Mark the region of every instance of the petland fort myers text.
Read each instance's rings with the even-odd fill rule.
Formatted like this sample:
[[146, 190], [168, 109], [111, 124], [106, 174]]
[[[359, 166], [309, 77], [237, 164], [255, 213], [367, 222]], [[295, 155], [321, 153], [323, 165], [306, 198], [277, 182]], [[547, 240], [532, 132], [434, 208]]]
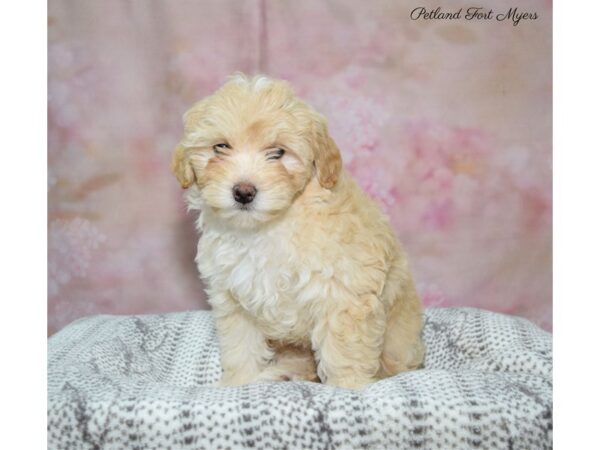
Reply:
[[538, 19], [538, 12], [522, 11], [515, 7], [505, 11], [497, 12], [491, 9], [482, 7], [474, 7], [462, 8], [452, 11], [445, 11], [440, 7], [433, 9], [428, 9], [424, 7], [416, 7], [411, 11], [410, 16], [411, 20], [454, 20], [481, 21], [503, 21], [512, 22], [514, 27], [525, 21], [530, 21]]

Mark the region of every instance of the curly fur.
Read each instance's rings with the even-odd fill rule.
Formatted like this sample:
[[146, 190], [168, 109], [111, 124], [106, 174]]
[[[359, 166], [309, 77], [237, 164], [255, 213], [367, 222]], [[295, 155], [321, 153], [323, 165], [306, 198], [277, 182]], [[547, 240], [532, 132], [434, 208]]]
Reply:
[[[185, 134], [173, 155], [172, 168], [182, 186], [188, 189], [186, 199], [190, 209], [201, 210], [197, 225], [201, 233], [196, 261], [214, 311], [220, 343], [224, 385], [238, 385], [266, 379], [316, 379], [316, 373], [322, 382], [348, 388], [359, 388], [378, 379], [420, 367], [425, 351], [420, 336], [422, 324], [420, 300], [416, 292], [405, 255], [384, 215], [343, 169], [339, 150], [329, 135], [324, 117], [296, 97], [288, 83], [261, 77], [248, 78], [237, 74], [214, 94], [193, 106], [184, 116]], [[233, 199], [232, 187], [241, 182], [253, 184], [258, 189], [254, 201], [244, 209]], [[279, 147], [286, 152], [280, 159], [268, 158]], [[215, 152], [214, 146], [225, 142], [230, 148]]]

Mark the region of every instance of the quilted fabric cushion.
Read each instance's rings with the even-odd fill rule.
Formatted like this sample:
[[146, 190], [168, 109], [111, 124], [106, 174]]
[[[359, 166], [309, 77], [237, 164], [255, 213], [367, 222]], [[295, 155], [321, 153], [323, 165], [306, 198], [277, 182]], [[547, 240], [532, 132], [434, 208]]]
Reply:
[[427, 350], [425, 368], [383, 380], [360, 391], [347, 390], [310, 382], [269, 382], [233, 388], [212, 387], [220, 375], [218, 344], [211, 313], [206, 311], [140, 316], [95, 316], [76, 321], [48, 340], [48, 443], [50, 449], [283, 449], [378, 449], [411, 448], [443, 449], [488, 448], [531, 449], [552, 448], [552, 339], [550, 334], [523, 319], [470, 308], [427, 309], [424, 333]]

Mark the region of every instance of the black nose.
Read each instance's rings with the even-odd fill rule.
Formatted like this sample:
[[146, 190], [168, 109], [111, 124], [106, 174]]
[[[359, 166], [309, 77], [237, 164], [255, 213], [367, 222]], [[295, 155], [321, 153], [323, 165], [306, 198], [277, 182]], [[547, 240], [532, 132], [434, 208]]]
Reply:
[[236, 201], [242, 204], [247, 204], [252, 202], [255, 197], [257, 190], [253, 184], [247, 183], [238, 183], [233, 188], [233, 196]]

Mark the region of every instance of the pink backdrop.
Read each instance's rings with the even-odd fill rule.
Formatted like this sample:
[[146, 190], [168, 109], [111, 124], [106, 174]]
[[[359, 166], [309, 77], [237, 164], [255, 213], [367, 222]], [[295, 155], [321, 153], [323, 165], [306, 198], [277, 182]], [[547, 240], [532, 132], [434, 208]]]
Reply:
[[[292, 81], [298, 92], [329, 117], [331, 132], [343, 153], [345, 164], [369, 193], [385, 208], [409, 253], [422, 297], [427, 305], [468, 305], [524, 316], [550, 330], [552, 324], [551, 275], [552, 258], [551, 113], [551, 3], [544, 0], [517, 2], [522, 11], [536, 11], [539, 18], [514, 26], [509, 22], [413, 21], [408, 18], [413, 7], [424, 5], [456, 10], [455, 1], [417, 2], [344, 0], [276, 1], [158, 1], [154, 2], [51, 0], [49, 4], [49, 245], [49, 334], [81, 316], [100, 313], [151, 313], [208, 307], [193, 262], [196, 240], [192, 216], [186, 213], [179, 186], [169, 171], [170, 152], [181, 135], [181, 114], [196, 100], [212, 92], [232, 71], [260, 72]], [[485, 2], [496, 11], [508, 10], [515, 2], [497, 0]]]

